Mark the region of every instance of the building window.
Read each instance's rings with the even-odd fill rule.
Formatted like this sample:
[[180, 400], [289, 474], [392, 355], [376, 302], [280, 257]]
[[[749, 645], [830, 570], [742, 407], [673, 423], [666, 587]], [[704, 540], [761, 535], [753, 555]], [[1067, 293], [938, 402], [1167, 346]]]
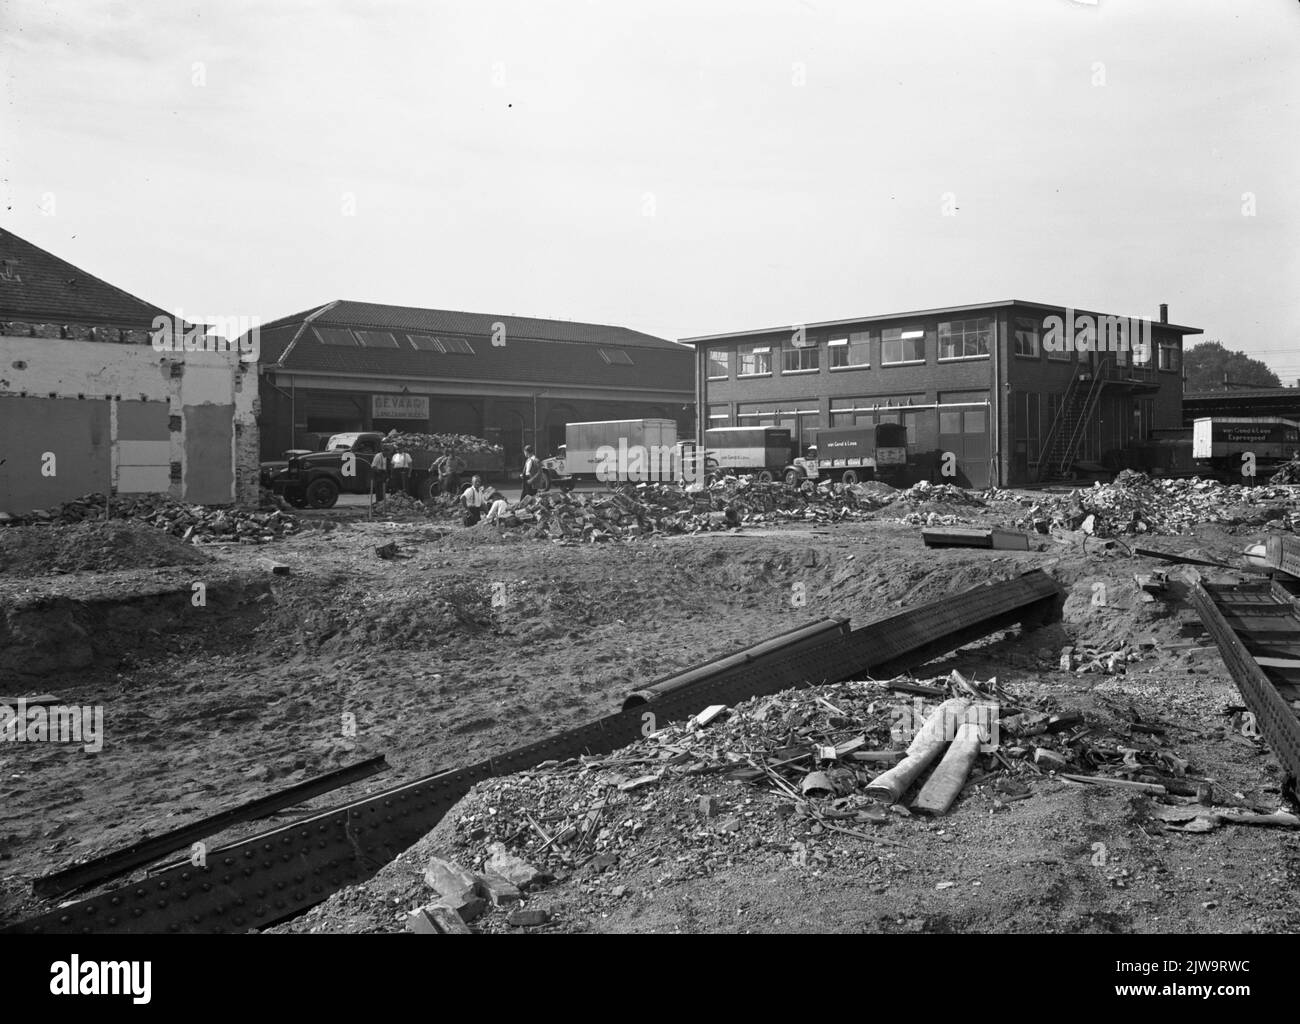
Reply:
[[323, 345], [342, 347], [356, 347], [358, 342], [350, 330], [339, 328], [312, 328], [318, 339]]
[[828, 341], [829, 365], [832, 370], [859, 367], [866, 367], [870, 366], [869, 333], [864, 331], [851, 333], [846, 337], [833, 338]]
[[925, 331], [917, 328], [890, 328], [882, 331], [881, 342], [881, 361], [883, 365], [924, 362], [926, 357], [925, 352]]
[[729, 404], [712, 404], [707, 406], [707, 427], [724, 427], [730, 425], [730, 408]]
[[770, 345], [747, 344], [738, 346], [737, 352], [738, 360], [738, 376], [771, 375], [771, 349]]
[[1014, 354], [1021, 357], [1034, 358], [1039, 357], [1039, 326], [1037, 321], [1031, 318], [1016, 317], [1015, 321], [1014, 336]]
[[362, 347], [371, 348], [398, 348], [398, 341], [391, 332], [379, 331], [358, 330], [355, 333]]
[[623, 350], [616, 350], [598, 349], [599, 353], [606, 364], [613, 365], [624, 365], [629, 366], [634, 364], [629, 354]]
[[816, 371], [820, 368], [819, 347], [814, 341], [802, 346], [785, 346], [782, 350], [782, 373], [790, 373]]
[[1054, 341], [1049, 333], [1049, 344], [1045, 345], [1048, 361], [1071, 362], [1074, 356], [1073, 339], [1062, 337], [1059, 331]]
[[467, 354], [474, 355], [474, 351], [467, 340], [461, 337], [442, 337], [438, 339], [442, 344], [445, 351], [449, 354]]
[[989, 317], [959, 321], [943, 322], [938, 325], [939, 356], [940, 360], [987, 357], [989, 353], [992, 321]]
[[1181, 369], [1180, 364], [1181, 347], [1179, 341], [1161, 341], [1158, 346], [1159, 370], [1175, 372]]
[[730, 349], [709, 349], [707, 353], [708, 364], [707, 379], [728, 379], [730, 375]]
[[419, 334], [408, 334], [407, 339], [416, 350], [425, 351], [430, 351], [440, 353], [446, 352], [438, 338], [429, 335]]

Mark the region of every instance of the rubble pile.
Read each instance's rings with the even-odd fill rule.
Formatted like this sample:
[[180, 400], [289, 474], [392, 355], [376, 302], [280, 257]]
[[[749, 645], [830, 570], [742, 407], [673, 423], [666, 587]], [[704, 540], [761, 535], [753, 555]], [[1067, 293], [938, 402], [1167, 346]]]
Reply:
[[[425, 518], [431, 514], [432, 510], [428, 504], [401, 491], [389, 491], [383, 500], [375, 502], [372, 507], [372, 514], [377, 515]], [[450, 506], [448, 502], [444, 502], [440, 507], [445, 509]]]
[[383, 443], [393, 445], [399, 449], [452, 451], [460, 454], [475, 453], [501, 453], [504, 448], [480, 437], [463, 434], [432, 434], [413, 432], [400, 432], [393, 429], [383, 439]]
[[1041, 495], [1015, 523], [1017, 528], [1047, 533], [1053, 529], [1082, 530], [1102, 538], [1143, 533], [1179, 535], [1195, 524], [1253, 525], [1292, 530], [1300, 529], [1300, 497], [1284, 486], [1266, 485], [1251, 487], [1199, 479], [1154, 479], [1136, 471], [1124, 470], [1109, 484], [1096, 483], [1091, 488], [1075, 490], [1066, 495]]
[[552, 492], [524, 499], [512, 507], [500, 521], [504, 529], [523, 529], [532, 538], [566, 541], [605, 542], [658, 534], [695, 533], [707, 530], [726, 530], [740, 525], [740, 514], [735, 505], [709, 492], [688, 493], [666, 486], [642, 485], [634, 490], [627, 488], [602, 494], [568, 494]]
[[[464, 921], [480, 918], [479, 929], [488, 931], [520, 926], [507, 914], [552, 881], [573, 879], [595, 900], [636, 898], [627, 881], [663, 874], [659, 881], [707, 877], [743, 858], [770, 857], [802, 867], [824, 866], [832, 857], [884, 862], [899, 840], [888, 835], [918, 815], [941, 814], [961, 796], [993, 814], [1033, 795], [1035, 785], [1056, 780], [1126, 788], [1154, 796], [1213, 797], [1209, 782], [1188, 776], [1191, 764], [1167, 748], [1161, 723], [1124, 722], [1113, 731], [1048, 701], [1028, 702], [991, 680], [981, 686], [955, 673], [928, 681], [844, 682], [754, 698], [732, 709], [714, 707], [608, 755], [546, 762], [531, 770], [483, 781], [448, 815], [443, 856], [430, 861], [425, 880]], [[910, 763], [926, 741], [949, 750], [928, 779]], [[961, 745], [966, 764], [955, 777], [948, 769], [949, 755]], [[459, 872], [454, 892], [438, 883], [448, 866]], [[935, 721], [958, 725], [955, 736], [930, 732]], [[934, 785], [950, 790], [945, 803], [927, 798]], [[846, 852], [843, 835], [868, 840]], [[984, 725], [975, 725], [972, 708], [985, 709]], [[944, 716], [960, 708], [959, 723]]]
[[1300, 456], [1280, 467], [1270, 478], [1269, 482], [1275, 485], [1300, 484]]
[[[160, 529], [189, 543], [221, 543], [262, 544], [301, 531], [301, 523], [295, 515], [276, 509], [254, 509], [231, 506], [213, 506], [186, 504], [162, 495], [113, 497], [109, 510], [112, 520], [138, 522]], [[5, 525], [65, 525], [106, 519], [106, 496], [100, 493], [92, 493], [46, 509], [37, 509], [20, 515], [3, 517]]]

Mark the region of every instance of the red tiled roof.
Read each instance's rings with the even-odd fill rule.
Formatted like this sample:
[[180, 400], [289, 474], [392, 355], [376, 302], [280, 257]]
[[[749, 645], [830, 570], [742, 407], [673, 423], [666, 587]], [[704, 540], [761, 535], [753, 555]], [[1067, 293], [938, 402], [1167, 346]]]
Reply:
[[0, 261], [10, 261], [0, 264], [0, 319], [40, 323], [72, 323], [143, 329], [151, 328], [155, 316], [171, 314], [102, 280], [0, 227]]
[[[675, 343], [625, 328], [574, 322], [343, 301], [275, 321], [262, 327], [260, 363], [266, 367], [277, 365], [289, 370], [463, 380], [604, 385], [659, 388], [694, 393], [694, 367], [692, 350]], [[398, 336], [398, 348], [323, 345], [313, 328], [389, 330]], [[405, 338], [406, 333], [461, 338], [468, 342], [473, 354], [459, 354], [415, 349]], [[625, 351], [631, 364], [610, 363], [599, 354], [601, 349]], [[490, 340], [496, 323], [505, 325], [505, 345], [493, 346]]]

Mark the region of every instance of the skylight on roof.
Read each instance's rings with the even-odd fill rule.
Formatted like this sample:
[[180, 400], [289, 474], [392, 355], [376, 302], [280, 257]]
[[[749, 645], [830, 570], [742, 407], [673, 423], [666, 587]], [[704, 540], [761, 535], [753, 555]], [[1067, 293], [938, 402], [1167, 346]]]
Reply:
[[320, 342], [325, 345], [343, 347], [355, 347], [359, 344], [350, 330], [342, 328], [332, 328], [316, 327], [312, 329]]
[[610, 350], [602, 348], [598, 350], [600, 355], [607, 364], [612, 365], [633, 365], [633, 361], [628, 353], [622, 350]]
[[446, 352], [450, 354], [467, 354], [474, 355], [474, 351], [467, 340], [461, 337], [442, 337], [438, 339], [442, 344]]
[[362, 346], [369, 348], [398, 348], [398, 342], [391, 332], [367, 330], [355, 332]]
[[433, 336], [424, 334], [408, 334], [407, 337], [411, 344], [416, 350], [436, 352], [445, 354], [445, 349], [439, 339]]

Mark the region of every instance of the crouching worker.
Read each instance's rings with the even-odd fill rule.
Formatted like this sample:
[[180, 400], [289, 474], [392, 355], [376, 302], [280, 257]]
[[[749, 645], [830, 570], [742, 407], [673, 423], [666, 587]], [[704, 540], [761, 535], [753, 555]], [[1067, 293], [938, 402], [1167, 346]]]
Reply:
[[488, 498], [489, 506], [484, 522], [500, 524], [508, 511], [508, 501], [500, 491], [492, 491]]
[[479, 475], [474, 475], [469, 486], [461, 493], [461, 500], [465, 507], [464, 526], [475, 526], [483, 517], [488, 501], [488, 494]]

